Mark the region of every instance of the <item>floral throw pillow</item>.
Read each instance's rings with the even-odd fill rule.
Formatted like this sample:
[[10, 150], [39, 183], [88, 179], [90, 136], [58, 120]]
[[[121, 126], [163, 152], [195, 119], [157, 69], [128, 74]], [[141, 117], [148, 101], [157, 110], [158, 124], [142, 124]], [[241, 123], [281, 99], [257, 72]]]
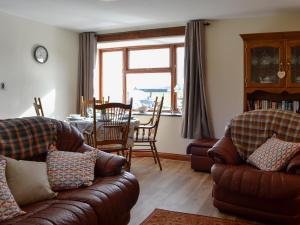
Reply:
[[0, 222], [6, 220], [10, 219], [19, 215], [24, 214], [24, 212], [20, 209], [13, 196], [8, 186], [6, 179], [5, 172], [6, 164], [6, 160], [2, 158], [0, 158]]
[[96, 160], [96, 152], [92, 151], [83, 153], [70, 152], [64, 151], [58, 151], [52, 150], [48, 152], [47, 158], [48, 178], [52, 189], [56, 191], [67, 189], [72, 189], [77, 188], [81, 186], [90, 186], [94, 178], [94, 171]]
[[263, 144], [258, 148], [248, 157], [247, 162], [252, 165], [262, 170], [269, 171], [279, 171], [283, 169], [295, 155], [296, 153], [300, 151], [300, 143], [296, 143], [283, 141], [275, 137], [272, 137], [269, 139]]

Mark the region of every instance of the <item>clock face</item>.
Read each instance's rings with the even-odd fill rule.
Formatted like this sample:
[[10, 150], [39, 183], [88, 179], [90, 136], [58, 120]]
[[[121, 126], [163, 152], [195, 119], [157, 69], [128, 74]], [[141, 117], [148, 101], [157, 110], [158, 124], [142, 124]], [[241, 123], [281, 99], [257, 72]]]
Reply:
[[48, 57], [48, 52], [46, 48], [42, 46], [37, 46], [34, 51], [34, 57], [37, 62], [41, 63], [45, 63], [47, 61]]

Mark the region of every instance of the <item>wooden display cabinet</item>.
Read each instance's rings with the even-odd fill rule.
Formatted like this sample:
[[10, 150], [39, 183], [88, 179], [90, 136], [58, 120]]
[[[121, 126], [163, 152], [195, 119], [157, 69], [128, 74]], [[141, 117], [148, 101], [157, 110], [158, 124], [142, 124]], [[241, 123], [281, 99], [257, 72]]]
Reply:
[[279, 32], [275, 33], [243, 34], [241, 36], [244, 41], [244, 111], [247, 111], [255, 109], [266, 109], [270, 108], [288, 110], [300, 112], [300, 32]]

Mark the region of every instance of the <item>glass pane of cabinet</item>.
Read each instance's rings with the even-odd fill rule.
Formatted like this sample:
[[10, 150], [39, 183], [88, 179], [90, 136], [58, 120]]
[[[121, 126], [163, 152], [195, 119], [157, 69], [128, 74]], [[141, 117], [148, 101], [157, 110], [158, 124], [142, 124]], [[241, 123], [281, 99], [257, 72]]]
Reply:
[[291, 47], [291, 58], [290, 62], [291, 78], [292, 83], [296, 83], [300, 84], [300, 46], [293, 46], [295, 47]]
[[250, 82], [256, 84], [278, 84], [280, 81], [277, 75], [278, 71], [279, 71], [280, 61], [280, 48], [270, 47], [256, 47], [250, 49], [250, 74]]

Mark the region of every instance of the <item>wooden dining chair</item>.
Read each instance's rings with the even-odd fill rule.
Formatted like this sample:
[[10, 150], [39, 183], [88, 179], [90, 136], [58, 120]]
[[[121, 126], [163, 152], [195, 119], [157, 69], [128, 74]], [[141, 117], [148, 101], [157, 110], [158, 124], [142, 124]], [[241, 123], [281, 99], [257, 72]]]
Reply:
[[34, 101], [33, 105], [36, 112], [37, 117], [38, 116], [40, 116], [44, 117], [44, 113], [41, 100], [40, 97], [36, 98], [38, 97], [34, 97]]
[[[93, 99], [90, 99], [84, 100], [84, 98], [82, 95], [80, 98], [80, 112], [81, 116], [86, 117], [88, 116], [87, 110], [89, 109], [87, 108], [92, 108], [93, 106]], [[104, 97], [100, 98], [102, 99], [96, 100], [96, 104], [101, 104], [108, 103], [110, 102], [110, 98], [109, 95], [106, 101]]]
[[[132, 110], [132, 98], [130, 104], [116, 103], [111, 103], [99, 104], [98, 105], [94, 97], [93, 102], [93, 129], [94, 147], [103, 151], [111, 153], [115, 152], [118, 154], [122, 153], [125, 157], [125, 153], [128, 149], [127, 143], [128, 139], [128, 135], [130, 127], [130, 123]], [[131, 161], [128, 161], [127, 166], [128, 170], [130, 170], [130, 165]]]
[[[156, 164], [158, 163], [160, 170], [162, 170], [161, 161], [160, 163], [159, 155], [157, 151], [156, 142], [157, 142], [156, 137], [159, 123], [163, 105], [164, 98], [163, 96], [159, 102], [157, 96], [156, 98], [152, 116], [148, 122], [143, 124], [140, 124], [135, 130], [135, 136], [134, 145], [135, 147], [130, 151], [133, 152], [151, 152], [155, 163]], [[132, 154], [133, 153], [128, 154], [131, 156]]]

